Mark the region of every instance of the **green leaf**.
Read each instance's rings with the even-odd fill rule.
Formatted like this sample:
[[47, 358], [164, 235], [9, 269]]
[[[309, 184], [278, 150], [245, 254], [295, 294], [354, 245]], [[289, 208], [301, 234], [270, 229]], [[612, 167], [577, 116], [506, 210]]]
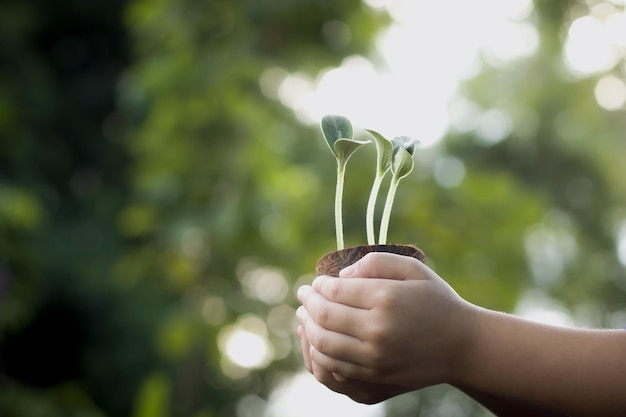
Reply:
[[397, 148], [401, 147], [408, 151], [412, 156], [414, 153], [416, 145], [420, 143], [418, 140], [407, 136], [399, 136], [393, 138], [392, 142], [395, 154]]
[[420, 142], [407, 136], [400, 136], [395, 138], [392, 140], [393, 148], [393, 160], [391, 170], [394, 176], [398, 180], [405, 177], [413, 170], [414, 166], [413, 154], [414, 154], [416, 144]]
[[395, 178], [400, 179], [405, 177], [413, 170], [414, 164], [413, 156], [407, 150], [403, 148], [399, 148], [394, 157], [393, 163], [391, 169], [393, 174]]
[[334, 153], [341, 164], [345, 164], [353, 153], [359, 148], [364, 145], [370, 143], [370, 141], [359, 141], [348, 139], [338, 139], [334, 144]]
[[322, 118], [321, 127], [323, 135], [329, 147], [338, 159], [339, 157], [336, 152], [335, 143], [340, 139], [345, 139], [352, 140], [353, 136], [353, 128], [351, 122], [345, 116], [331, 115], [327, 115]]
[[391, 162], [393, 158], [393, 146], [392, 142], [383, 137], [380, 133], [372, 130], [366, 129], [370, 134], [374, 137], [377, 149], [377, 174], [382, 176], [389, 170], [391, 166]]

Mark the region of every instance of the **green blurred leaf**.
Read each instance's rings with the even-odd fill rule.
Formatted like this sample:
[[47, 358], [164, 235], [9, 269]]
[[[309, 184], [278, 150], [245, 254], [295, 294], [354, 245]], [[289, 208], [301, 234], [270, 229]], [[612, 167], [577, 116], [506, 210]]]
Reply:
[[39, 225], [43, 215], [43, 208], [34, 194], [28, 190], [18, 187], [0, 184], [0, 225], [11, 226], [18, 229], [33, 230]]
[[170, 406], [171, 384], [165, 375], [159, 372], [155, 372], [144, 379], [140, 387], [136, 398], [132, 417], [168, 417], [170, 414]]

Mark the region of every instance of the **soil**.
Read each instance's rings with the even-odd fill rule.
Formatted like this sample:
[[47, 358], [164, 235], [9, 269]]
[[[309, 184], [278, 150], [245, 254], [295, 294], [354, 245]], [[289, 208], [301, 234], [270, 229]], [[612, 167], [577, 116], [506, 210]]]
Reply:
[[345, 249], [328, 253], [319, 259], [316, 265], [316, 275], [322, 275], [337, 276], [342, 269], [354, 263], [370, 252], [382, 252], [393, 253], [416, 258], [425, 264], [425, 255], [420, 249], [413, 245], [365, 245]]

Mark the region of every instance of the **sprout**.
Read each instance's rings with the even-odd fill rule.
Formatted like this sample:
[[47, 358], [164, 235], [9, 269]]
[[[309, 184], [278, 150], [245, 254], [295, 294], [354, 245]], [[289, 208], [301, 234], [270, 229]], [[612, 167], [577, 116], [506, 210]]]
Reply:
[[[386, 244], [390, 215], [398, 185], [400, 180], [408, 175], [413, 169], [414, 165], [413, 154], [418, 141], [405, 136], [396, 137], [390, 142], [379, 133], [370, 129], [366, 130], [374, 137], [377, 151], [376, 173], [368, 201], [366, 215], [366, 228], [368, 245], [375, 245], [374, 219], [375, 207], [379, 191], [383, 180], [388, 171], [392, 172], [392, 176], [381, 220], [379, 238], [379, 244]], [[322, 131], [327, 143], [337, 160], [337, 182], [335, 198], [335, 219], [337, 242], [337, 250], [344, 249], [342, 215], [342, 197], [346, 163], [352, 154], [360, 147], [371, 141], [357, 141], [353, 139], [353, 129], [350, 121], [346, 117], [329, 115], [323, 118], [321, 124]]]
[[413, 154], [418, 141], [405, 136], [399, 136], [392, 139], [392, 160], [391, 167], [392, 177], [385, 204], [381, 223], [379, 239], [379, 244], [386, 244], [388, 227], [395, 194], [400, 180], [408, 175], [413, 169], [414, 165]]
[[366, 215], [366, 226], [367, 240], [369, 245], [374, 245], [376, 242], [374, 231], [374, 216], [375, 206], [380, 187], [383, 179], [390, 168], [393, 156], [393, 147], [392, 143], [377, 132], [369, 129], [367, 131], [374, 137], [377, 150], [377, 159], [376, 172], [373, 184], [368, 201]]
[[322, 117], [321, 126], [322, 132], [331, 151], [334, 155], [337, 161], [337, 177], [335, 199], [335, 223], [336, 229], [337, 249], [340, 250], [344, 248], [342, 212], [342, 198], [346, 164], [351, 155], [361, 146], [371, 141], [359, 141], [353, 140], [353, 131], [351, 123], [348, 119], [342, 116], [330, 115]]

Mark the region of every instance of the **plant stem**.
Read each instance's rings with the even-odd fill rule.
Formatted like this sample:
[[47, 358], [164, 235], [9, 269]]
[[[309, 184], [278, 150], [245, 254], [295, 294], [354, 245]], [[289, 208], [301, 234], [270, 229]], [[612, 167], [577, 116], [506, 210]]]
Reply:
[[391, 181], [386, 200], [382, 217], [381, 222], [380, 232], [379, 239], [379, 244], [386, 244], [388, 228], [390, 219], [390, 215], [396, 191], [398, 186], [399, 180], [394, 176]]
[[337, 176], [336, 190], [335, 199], [335, 220], [336, 230], [337, 250], [342, 250], [344, 247], [343, 229], [342, 214], [342, 198], [344, 181], [345, 173], [345, 163], [338, 163]]
[[366, 216], [366, 222], [367, 240], [369, 245], [374, 245], [376, 241], [375, 237], [374, 226], [374, 216], [375, 206], [377, 198], [378, 193], [382, 182], [383, 176], [377, 173], [373, 183], [368, 202]]

